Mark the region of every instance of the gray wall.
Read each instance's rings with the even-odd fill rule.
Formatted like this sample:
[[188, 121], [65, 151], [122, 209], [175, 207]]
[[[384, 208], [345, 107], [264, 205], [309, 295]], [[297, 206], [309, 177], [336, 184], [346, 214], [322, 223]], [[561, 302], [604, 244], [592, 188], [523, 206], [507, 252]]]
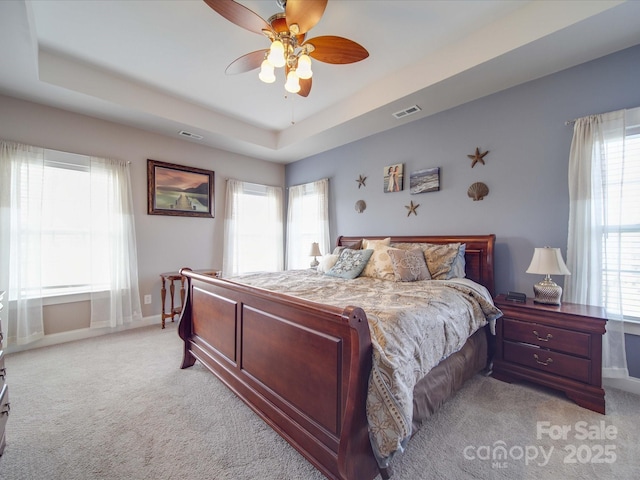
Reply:
[[[289, 165], [286, 169], [286, 185], [294, 185], [326, 177], [330, 178], [331, 235], [334, 240], [339, 235], [496, 234], [495, 275], [497, 293], [514, 290], [533, 295], [532, 286], [542, 278], [526, 273], [534, 248], [547, 245], [561, 248], [566, 260], [569, 206], [568, 189], [568, 161], [573, 129], [563, 122], [587, 115], [640, 106], [640, 45], [498, 93], [435, 115]], [[408, 191], [408, 173], [430, 167], [441, 167], [441, 191], [412, 195]], [[405, 190], [395, 193], [383, 193], [383, 166], [404, 162]], [[626, 341], [630, 375], [640, 378], [640, 336], [627, 334]], [[475, 202], [466, 196], [469, 185], [477, 181], [485, 182], [491, 191], [484, 200]], [[485, 157], [486, 165], [477, 164], [472, 168], [467, 155], [474, 153], [476, 147], [491, 152]], [[408, 217], [405, 207], [411, 201], [419, 204], [417, 215]], [[361, 214], [355, 213], [354, 204], [358, 199], [364, 199], [368, 208]], [[356, 180], [361, 174], [367, 177], [366, 188], [358, 188]], [[554, 279], [562, 286], [563, 276]]]
[[[152, 305], [142, 305], [144, 317], [160, 314], [160, 272], [175, 271], [182, 267], [222, 269], [222, 253], [225, 179], [232, 178], [284, 187], [284, 166], [206, 147], [190, 141], [171, 138], [73, 113], [0, 95], [0, 138], [43, 147], [75, 153], [128, 160], [131, 164], [138, 257], [140, 295], [153, 294]], [[213, 170], [215, 174], [215, 219], [147, 215], [147, 159], [157, 160]], [[87, 327], [88, 319], [77, 313], [88, 311], [83, 305], [55, 305], [45, 309], [45, 325], [47, 334]]]
[[[587, 115], [640, 106], [640, 45], [630, 49], [524, 84], [336, 149], [287, 165], [285, 182], [290, 186], [329, 176], [331, 194], [330, 205], [332, 238], [342, 235], [478, 234], [493, 233], [497, 236], [495, 265], [497, 293], [515, 290], [532, 295], [532, 285], [542, 278], [525, 273], [535, 248], [547, 245], [561, 248], [566, 260], [567, 230], [569, 209], [567, 179], [568, 160], [573, 130], [564, 121]], [[441, 191], [411, 195], [408, 188], [408, 173], [430, 167], [441, 167]], [[404, 163], [405, 190], [395, 193], [383, 193], [383, 170], [385, 165]], [[491, 191], [484, 200], [475, 202], [466, 196], [468, 187], [477, 180], [486, 183]], [[467, 155], [473, 153], [477, 147], [491, 152], [485, 157], [486, 165], [476, 164], [473, 169]], [[408, 217], [405, 207], [411, 201], [419, 204], [417, 215]], [[359, 215], [353, 205], [359, 199], [366, 201], [367, 209]], [[356, 180], [361, 175], [367, 176], [366, 187], [358, 189]], [[562, 285], [563, 277], [556, 277], [555, 281]]]

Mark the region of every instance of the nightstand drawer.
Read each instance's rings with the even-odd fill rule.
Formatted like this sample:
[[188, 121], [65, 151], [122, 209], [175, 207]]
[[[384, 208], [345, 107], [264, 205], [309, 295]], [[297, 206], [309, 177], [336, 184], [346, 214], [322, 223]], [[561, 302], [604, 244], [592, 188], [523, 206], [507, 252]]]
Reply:
[[523, 344], [505, 341], [503, 346], [504, 352], [504, 360], [510, 362], [517, 363], [523, 365], [553, 374], [562, 376], [586, 383], [590, 382], [590, 369], [591, 363], [588, 359], [583, 359]]
[[587, 358], [591, 358], [591, 335], [584, 333], [556, 328], [534, 323], [523, 322], [507, 318], [503, 318], [503, 334], [505, 339], [519, 342], [523, 342], [558, 351]]

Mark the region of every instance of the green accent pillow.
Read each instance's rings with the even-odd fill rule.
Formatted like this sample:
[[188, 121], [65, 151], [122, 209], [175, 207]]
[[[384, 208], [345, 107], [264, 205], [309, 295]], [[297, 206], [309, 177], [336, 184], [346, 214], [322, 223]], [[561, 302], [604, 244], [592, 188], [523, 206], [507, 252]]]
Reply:
[[326, 275], [349, 279], [353, 279], [359, 276], [365, 267], [373, 252], [372, 249], [359, 250], [345, 249], [341, 253], [335, 265], [325, 273]]

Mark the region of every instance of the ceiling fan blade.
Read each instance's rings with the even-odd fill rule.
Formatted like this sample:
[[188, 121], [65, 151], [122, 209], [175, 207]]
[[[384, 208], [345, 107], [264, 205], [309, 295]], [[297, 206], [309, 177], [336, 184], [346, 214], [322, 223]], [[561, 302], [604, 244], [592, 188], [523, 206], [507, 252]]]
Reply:
[[312, 78], [308, 78], [310, 79], [299, 79], [299, 83], [301, 88], [297, 95], [299, 95], [303, 97], [307, 97], [309, 95], [312, 85]]
[[228, 75], [233, 75], [247, 72], [259, 68], [268, 50], [266, 49], [249, 53], [240, 57], [235, 60], [226, 68], [225, 73]]
[[342, 37], [334, 36], [320, 36], [308, 40], [304, 45], [312, 44], [314, 48], [308, 55], [319, 61], [332, 64], [346, 64], [358, 62], [368, 57], [369, 53], [364, 47], [353, 41]]
[[316, 25], [321, 18], [325, 10], [328, 0], [287, 0], [285, 9], [287, 25], [291, 31], [291, 25], [298, 25], [298, 31], [291, 33], [300, 34], [304, 34]]
[[203, 1], [219, 14], [231, 22], [254, 33], [263, 34], [263, 30], [273, 31], [270, 25], [256, 13], [233, 0], [205, 0]]

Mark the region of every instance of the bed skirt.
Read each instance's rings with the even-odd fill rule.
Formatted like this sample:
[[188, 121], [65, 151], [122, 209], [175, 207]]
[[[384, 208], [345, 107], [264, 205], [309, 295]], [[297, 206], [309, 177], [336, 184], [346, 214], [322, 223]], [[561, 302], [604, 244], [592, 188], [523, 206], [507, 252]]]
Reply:
[[488, 326], [480, 329], [471, 336], [460, 350], [451, 355], [431, 370], [426, 376], [419, 380], [414, 388], [413, 405], [412, 435], [416, 433], [423, 422], [433, 415], [440, 407], [460, 389], [465, 382], [479, 372], [488, 367]]

